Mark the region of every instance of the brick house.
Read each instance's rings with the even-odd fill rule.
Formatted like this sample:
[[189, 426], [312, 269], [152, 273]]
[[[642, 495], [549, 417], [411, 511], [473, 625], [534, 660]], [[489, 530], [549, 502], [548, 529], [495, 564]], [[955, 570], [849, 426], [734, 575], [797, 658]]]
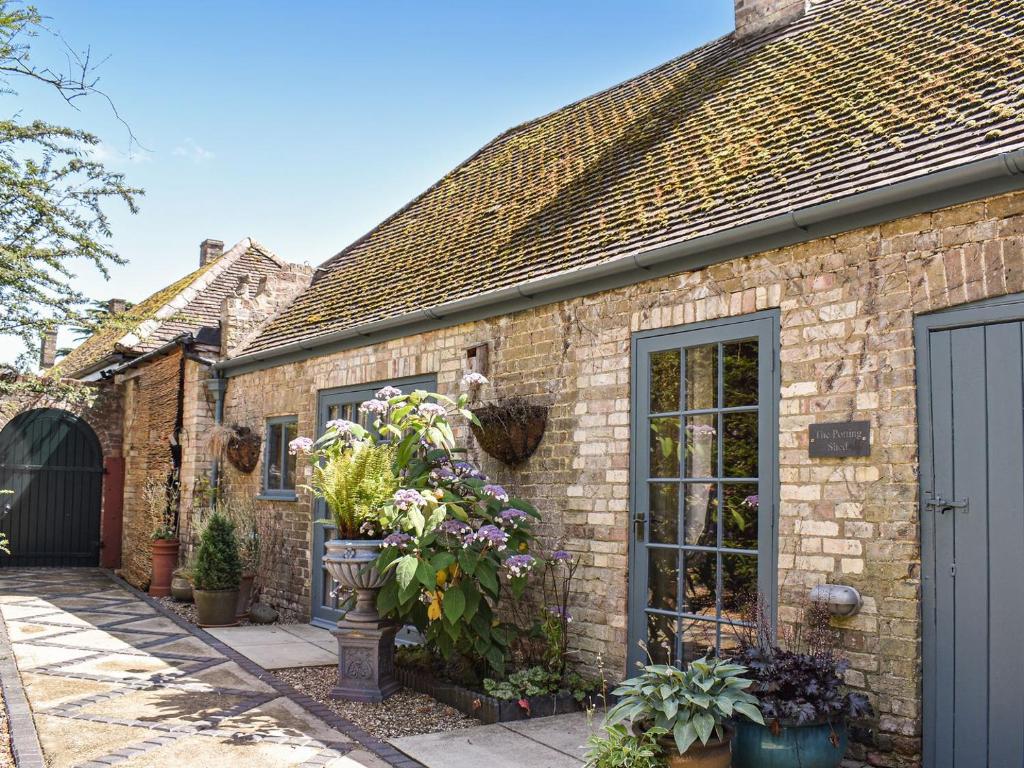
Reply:
[[[312, 284], [235, 355], [220, 363], [224, 420], [264, 431], [271, 460], [249, 475], [225, 468], [229, 486], [256, 494], [285, 529], [288, 566], [264, 594], [278, 605], [327, 624], [338, 615], [320, 560], [325, 532], [294, 468], [276, 457], [290, 434], [312, 435], [386, 383], [457, 393], [464, 370], [487, 359], [485, 399], [519, 395], [548, 408], [547, 430], [536, 454], [514, 470], [483, 454], [463, 432], [486, 471], [543, 510], [545, 542], [559, 542], [584, 558], [574, 602], [574, 648], [620, 675], [645, 639], [661, 654], [688, 657], [709, 646], [728, 651], [740, 592], [760, 591], [781, 624], [793, 621], [815, 583], [846, 583], [864, 596], [861, 612], [837, 622], [852, 666], [847, 680], [872, 695], [878, 717], [860, 732], [855, 755], [878, 765], [1002, 765], [1020, 762], [1024, 675], [1016, 647], [1024, 605], [1016, 570], [1024, 560], [1021, 332], [1024, 308], [1024, 5], [1018, 0], [736, 0], [737, 31], [622, 84], [507, 131], [318, 270]], [[863, 438], [867, 421], [869, 441], [809, 440], [814, 424]]]
[[214, 419], [208, 385], [210, 367], [310, 282], [311, 268], [285, 263], [262, 245], [247, 238], [225, 252], [221, 241], [207, 240], [201, 244], [199, 268], [130, 308], [116, 298], [109, 303], [109, 316], [99, 330], [55, 365], [56, 334], [44, 339], [42, 365], [48, 376], [80, 381], [93, 395], [73, 402], [49, 402], [30, 394], [0, 405], [0, 487], [12, 488], [11, 509], [0, 525], [12, 540], [12, 558], [4, 561], [14, 565], [99, 565], [119, 569], [131, 583], [145, 587], [150, 577], [149, 538], [156, 524], [142, 497], [148, 481], [179, 483], [185, 505], [197, 481], [210, 472], [201, 440]]

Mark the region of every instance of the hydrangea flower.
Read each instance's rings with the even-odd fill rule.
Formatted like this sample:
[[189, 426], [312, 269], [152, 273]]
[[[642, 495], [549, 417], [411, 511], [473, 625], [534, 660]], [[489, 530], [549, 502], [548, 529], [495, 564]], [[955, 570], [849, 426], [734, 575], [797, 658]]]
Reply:
[[464, 548], [475, 542], [479, 542], [493, 546], [499, 551], [505, 550], [508, 539], [508, 534], [495, 526], [489, 524], [483, 526], [475, 532], [468, 533], [464, 539]]
[[400, 532], [393, 532], [383, 539], [383, 547], [393, 547], [401, 548], [408, 544], [413, 538], [408, 534]]
[[557, 562], [561, 562], [568, 561], [572, 559], [572, 554], [565, 550], [556, 550], [552, 555], [552, 559]]
[[375, 395], [376, 399], [384, 401], [401, 395], [402, 393], [401, 389], [388, 385], [377, 391]]
[[513, 578], [522, 576], [528, 573], [535, 563], [535, 558], [527, 554], [518, 554], [509, 557], [504, 562], [505, 567], [509, 570], [509, 578]]
[[758, 494], [753, 494], [746, 497], [743, 502], [744, 506], [745, 506], [751, 509], [757, 509], [759, 505], [759, 498]]
[[547, 608], [548, 612], [557, 617], [565, 619], [566, 623], [571, 623], [573, 619], [571, 614], [568, 610], [558, 606], [548, 606]]
[[468, 371], [462, 378], [462, 385], [469, 387], [485, 385], [489, 383], [488, 379], [481, 373], [473, 371]]
[[325, 426], [329, 430], [334, 429], [342, 436], [351, 436], [353, 433], [353, 429], [359, 426], [355, 423], [345, 419], [335, 419], [327, 422]]
[[505, 489], [502, 486], [494, 484], [487, 484], [482, 489], [482, 493], [485, 495], [502, 502], [506, 502], [509, 500], [509, 496]]
[[373, 399], [372, 400], [368, 400], [360, 404], [359, 409], [360, 412], [373, 414], [379, 416], [384, 415], [388, 410], [388, 404], [385, 400]]
[[400, 489], [393, 495], [393, 501], [396, 507], [400, 510], [405, 511], [413, 507], [421, 507], [426, 503], [421, 493], [415, 490], [409, 489]]
[[466, 523], [459, 520], [449, 519], [442, 522], [439, 527], [439, 530], [444, 533], [458, 536], [462, 536], [472, 531], [471, 527]]
[[500, 520], [502, 524], [511, 524], [513, 528], [518, 527], [519, 523], [527, 517], [527, 513], [525, 511], [515, 508], [510, 508], [502, 511], [499, 516]]
[[289, 442], [288, 447], [289, 453], [293, 455], [301, 454], [308, 455], [311, 451], [314, 441], [308, 437], [298, 437]]
[[472, 464], [466, 461], [456, 461], [453, 465], [454, 472], [461, 478], [466, 479], [470, 479], [487, 480], [486, 476], [481, 472]]
[[448, 413], [445, 407], [437, 403], [429, 402], [425, 402], [417, 406], [417, 412], [422, 416], [428, 418], [439, 417], [443, 417]]
[[447, 467], [437, 467], [429, 472], [429, 480], [436, 485], [436, 484], [444, 482], [450, 482], [458, 479], [457, 474], [451, 469]]

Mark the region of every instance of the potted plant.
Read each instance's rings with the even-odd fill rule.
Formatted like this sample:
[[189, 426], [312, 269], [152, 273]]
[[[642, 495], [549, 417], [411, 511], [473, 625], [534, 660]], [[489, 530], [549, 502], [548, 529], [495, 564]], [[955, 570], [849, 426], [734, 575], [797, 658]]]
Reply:
[[780, 643], [776, 641], [767, 612], [760, 601], [749, 625], [751, 629], [741, 638], [742, 649], [735, 661], [748, 667], [753, 683], [750, 690], [758, 699], [767, 724], [738, 723], [734, 750], [734, 767], [744, 768], [836, 768], [844, 757], [848, 741], [847, 719], [872, 714], [872, 709], [865, 695], [847, 690], [843, 677], [849, 663], [837, 654], [838, 633], [831, 627], [831, 617], [826, 606], [815, 603], [806, 608], [800, 621], [784, 629]]
[[236, 526], [236, 533], [239, 544], [239, 555], [242, 565], [242, 574], [239, 586], [238, 602], [236, 608], [236, 618], [241, 619], [247, 617], [253, 596], [253, 587], [261, 556], [261, 538], [256, 506], [247, 499], [243, 500], [235, 499], [221, 501], [223, 510]]
[[588, 750], [585, 757], [585, 768], [660, 768], [663, 764], [661, 748], [657, 740], [666, 733], [663, 729], [652, 728], [638, 737], [621, 725], [606, 727], [604, 734], [593, 734], [588, 739]]
[[197, 611], [197, 624], [206, 627], [231, 626], [238, 624], [235, 617], [242, 566], [239, 556], [234, 524], [219, 511], [214, 511], [210, 516], [202, 533], [193, 568], [193, 593]]
[[664, 729], [657, 741], [670, 768], [730, 768], [730, 743], [734, 733], [731, 721], [745, 718], [763, 724], [756, 698], [745, 690], [753, 683], [744, 676], [748, 670], [740, 665], [708, 657], [691, 662], [685, 670], [671, 665], [648, 664], [639, 675], [626, 681], [612, 693], [620, 700], [608, 713], [604, 724], [612, 726], [628, 721], [638, 737], [652, 728]]
[[178, 496], [176, 483], [167, 483], [160, 481], [149, 481], [144, 488], [144, 502], [154, 522], [155, 527], [151, 535], [151, 577], [148, 593], [156, 598], [170, 595], [172, 574], [177, 563], [179, 547], [175, 514]]

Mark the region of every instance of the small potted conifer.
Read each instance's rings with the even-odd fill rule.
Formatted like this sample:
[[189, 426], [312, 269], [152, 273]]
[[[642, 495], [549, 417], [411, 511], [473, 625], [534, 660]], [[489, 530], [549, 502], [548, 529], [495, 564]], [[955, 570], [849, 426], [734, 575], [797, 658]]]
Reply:
[[197, 624], [206, 627], [229, 626], [237, 625], [236, 608], [242, 570], [234, 524], [219, 511], [214, 511], [210, 516], [202, 533], [193, 568], [193, 593], [197, 611]]

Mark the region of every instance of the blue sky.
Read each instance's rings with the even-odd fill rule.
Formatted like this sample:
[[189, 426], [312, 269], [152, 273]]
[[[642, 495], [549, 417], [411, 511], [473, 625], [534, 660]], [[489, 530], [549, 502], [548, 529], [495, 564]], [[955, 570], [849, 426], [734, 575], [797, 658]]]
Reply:
[[[100, 82], [147, 151], [130, 149], [127, 132], [98, 98], [73, 111], [51, 93], [24, 87], [16, 105], [24, 117], [40, 117], [91, 130], [103, 138], [102, 156], [147, 192], [139, 215], [113, 210], [114, 246], [130, 261], [104, 281], [94, 269], [83, 268], [77, 284], [92, 297], [138, 300], [196, 267], [200, 240], [214, 236], [229, 245], [250, 234], [289, 261], [320, 263], [372, 227], [503, 130], [630, 77], [732, 30], [733, 6], [728, 0], [519, 0], [515, 2], [376, 0], [269, 2], [142, 2], [123, 0], [37, 0], [41, 11], [75, 48], [90, 46], [95, 58], [104, 58]], [[42, 62], [51, 45], [41, 39], [36, 57]]]

